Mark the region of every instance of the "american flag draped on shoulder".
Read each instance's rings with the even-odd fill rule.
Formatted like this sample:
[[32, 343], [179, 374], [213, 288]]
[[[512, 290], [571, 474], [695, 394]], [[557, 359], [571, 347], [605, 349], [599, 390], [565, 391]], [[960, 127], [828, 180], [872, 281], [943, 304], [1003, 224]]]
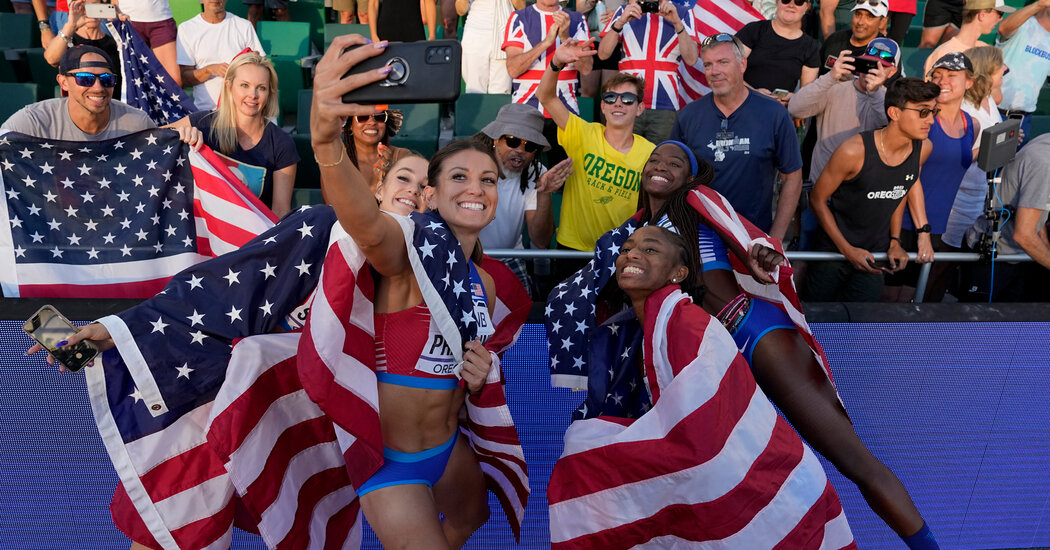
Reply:
[[[269, 547], [343, 547], [360, 541], [359, 505], [353, 487], [379, 466], [371, 449], [380, 448], [372, 340], [371, 273], [338, 225], [330, 207], [316, 207], [297, 211], [237, 251], [200, 264], [174, 277], [163, 293], [115, 317], [103, 318], [120, 350], [103, 355], [104, 369], [88, 369], [90, 393], [98, 427], [121, 480], [112, 507], [115, 523], [134, 540], [159, 548], [227, 548], [235, 520], [239, 527], [262, 534]], [[444, 293], [427, 305], [452, 322], [457, 337], [469, 337], [455, 285], [466, 266], [460, 251], [458, 271], [449, 261], [450, 248], [433, 229], [403, 219], [410, 252], [419, 262], [420, 284]], [[498, 460], [521, 468], [513, 482], [526, 488], [516, 500], [523, 508], [527, 491], [523, 456], [498, 382], [469, 398], [480, 419], [492, 431]], [[341, 390], [315, 386], [324, 376], [349, 384], [340, 395], [349, 397], [334, 411], [323, 396], [317, 404], [312, 397], [329, 390], [331, 397]], [[296, 327], [306, 299], [312, 300], [307, 329], [300, 334], [269, 335], [277, 325]], [[483, 462], [485, 452], [470, 438]], [[497, 363], [491, 382], [500, 381]], [[513, 434], [513, 445], [503, 443], [508, 433]], [[483, 429], [472, 432], [486, 442]], [[322, 356], [336, 363], [318, 362]]]
[[0, 282], [6, 297], [146, 298], [156, 294], [173, 274], [205, 259], [237, 248], [273, 225], [276, 218], [206, 147], [195, 153], [172, 130], [154, 129], [99, 142], [71, 142], [41, 139], [12, 132], [0, 135], [0, 192], [5, 200], [0, 201]]
[[118, 41], [121, 68], [123, 73], [121, 97], [125, 103], [145, 111], [157, 125], [166, 125], [179, 120], [198, 110], [191, 98], [177, 85], [129, 22], [117, 20], [106, 23], [111, 35]]
[[[574, 277], [558, 284], [547, 299], [546, 322], [550, 343], [552, 385], [573, 388], [588, 388], [589, 365], [587, 351], [593, 331], [596, 296], [613, 276], [615, 260], [624, 241], [639, 224], [633, 217], [622, 226], [603, 235], [596, 244], [594, 259]], [[789, 316], [832, 382], [832, 374], [822, 348], [815, 339], [807, 323], [795, 288], [790, 265], [780, 266], [774, 276], [776, 284], [764, 285], [754, 280], [740, 259], [733, 254], [731, 261], [737, 282], [742, 292], [770, 301]], [[688, 203], [735, 250], [749, 251], [752, 245], [765, 245], [784, 254], [782, 244], [737, 215], [727, 200], [713, 189], [701, 186], [688, 195]]]
[[653, 408], [636, 420], [604, 416], [572, 422], [566, 433], [563, 453], [553, 470], [548, 488], [552, 548], [669, 548], [826, 549], [857, 548], [838, 497], [814, 454], [772, 406], [758, 386], [732, 338], [721, 325], [672, 285], [647, 298], [644, 333], [646, 386], [652, 396]]
[[[721, 33], [736, 34], [746, 23], [766, 19], [745, 0], [698, 0], [692, 10], [696, 36], [701, 40], [705, 37]], [[680, 61], [678, 70], [682, 85], [682, 92], [689, 102], [697, 99], [710, 91], [702, 66], [702, 61], [698, 61], [695, 65], [691, 66]]]

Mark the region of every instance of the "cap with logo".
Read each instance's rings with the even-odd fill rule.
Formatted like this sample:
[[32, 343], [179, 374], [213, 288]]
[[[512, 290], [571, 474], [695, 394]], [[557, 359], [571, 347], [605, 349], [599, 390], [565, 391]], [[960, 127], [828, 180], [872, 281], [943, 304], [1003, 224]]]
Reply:
[[942, 68], [954, 71], [961, 71], [966, 70], [972, 72], [974, 69], [972, 63], [967, 56], [960, 52], [953, 52], [944, 55], [935, 62], [930, 69], [930, 73], [937, 68]]
[[858, 56], [858, 59], [865, 59], [879, 62], [886, 66], [899, 66], [901, 53], [898, 44], [889, 38], [879, 37], [870, 41], [867, 47], [862, 55]]

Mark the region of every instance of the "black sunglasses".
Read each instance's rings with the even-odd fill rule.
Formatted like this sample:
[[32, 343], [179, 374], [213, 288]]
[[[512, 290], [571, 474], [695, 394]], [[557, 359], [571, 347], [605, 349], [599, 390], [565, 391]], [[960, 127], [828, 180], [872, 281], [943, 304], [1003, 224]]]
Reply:
[[911, 110], [917, 112], [920, 118], [926, 118], [932, 114], [934, 117], [938, 116], [941, 111], [941, 108], [923, 108], [919, 109], [915, 108], [902, 107], [902, 109], [907, 110]]
[[733, 35], [726, 33], [720, 33], [706, 37], [702, 42], [700, 46], [705, 48], [717, 43], [725, 43], [734, 42], [734, 38]]
[[630, 92], [617, 93], [609, 91], [602, 94], [602, 101], [607, 104], [613, 105], [619, 98], [623, 105], [628, 106], [633, 105], [638, 99], [637, 94]]
[[384, 112], [367, 115], [356, 115], [357, 122], [362, 124], [368, 121], [369, 118], [378, 123], [386, 123], [388, 118], [387, 112]]
[[510, 149], [516, 149], [524, 143], [524, 149], [526, 153], [537, 153], [542, 150], [542, 146], [536, 143], [512, 136], [506, 135], [501, 138]]
[[77, 85], [88, 88], [94, 86], [97, 79], [104, 88], [113, 88], [116, 83], [116, 75], [112, 73], [108, 73], [96, 74], [88, 72], [77, 72], [65, 74], [68, 77], [73, 77]]
[[[808, 0], [793, 0], [796, 6], [802, 6], [808, 2]], [[781, 0], [781, 3], [785, 4], [789, 4], [793, 1], [792, 0]]]

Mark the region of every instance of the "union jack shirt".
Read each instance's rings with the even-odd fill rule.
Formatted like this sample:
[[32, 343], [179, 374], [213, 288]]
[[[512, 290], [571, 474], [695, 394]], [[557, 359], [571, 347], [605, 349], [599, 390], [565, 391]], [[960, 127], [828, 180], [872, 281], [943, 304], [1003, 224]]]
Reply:
[[[645, 107], [651, 109], [678, 110], [691, 100], [683, 91], [678, 71], [681, 58], [678, 35], [673, 25], [658, 14], [649, 13], [624, 25], [620, 37], [623, 53], [618, 70], [643, 78], [645, 82]], [[681, 35], [698, 42], [700, 38], [694, 33], [697, 27], [692, 10], [680, 5], [674, 5], [685, 28]], [[601, 31], [602, 38], [608, 32], [613, 24], [623, 13], [626, 4], [619, 8]]]
[[[553, 12], [541, 11], [533, 5], [512, 13], [506, 25], [504, 41], [500, 48], [505, 51], [509, 47], [516, 47], [528, 51], [542, 42], [554, 24]], [[512, 102], [523, 103], [536, 107], [548, 118], [550, 116], [540, 104], [535, 92], [552, 55], [562, 42], [558, 37], [527, 70], [517, 77], [512, 79]], [[569, 64], [566, 68], [559, 72], [557, 92], [560, 99], [573, 114], [579, 114], [577, 99], [578, 72], [573, 64]], [[579, 12], [564, 10], [570, 17], [570, 36], [581, 41], [589, 39], [589, 31], [585, 20]]]

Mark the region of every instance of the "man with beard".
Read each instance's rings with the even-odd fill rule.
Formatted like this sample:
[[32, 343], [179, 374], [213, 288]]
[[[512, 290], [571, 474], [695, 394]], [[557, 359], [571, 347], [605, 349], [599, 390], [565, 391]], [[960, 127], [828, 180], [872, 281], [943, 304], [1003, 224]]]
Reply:
[[[527, 229], [532, 248], [547, 249], [554, 231], [554, 226], [551, 193], [560, 189], [572, 171], [572, 158], [565, 159], [548, 171], [538, 160], [538, 152], [551, 149], [543, 133], [544, 118], [539, 111], [525, 104], [511, 103], [501, 108], [495, 120], [483, 128], [474, 138], [493, 145], [502, 173], [497, 185], [499, 199], [494, 220], [480, 232], [482, 246], [487, 249], [523, 249], [523, 226]], [[535, 290], [522, 260], [514, 258], [503, 259], [531, 293]]]

